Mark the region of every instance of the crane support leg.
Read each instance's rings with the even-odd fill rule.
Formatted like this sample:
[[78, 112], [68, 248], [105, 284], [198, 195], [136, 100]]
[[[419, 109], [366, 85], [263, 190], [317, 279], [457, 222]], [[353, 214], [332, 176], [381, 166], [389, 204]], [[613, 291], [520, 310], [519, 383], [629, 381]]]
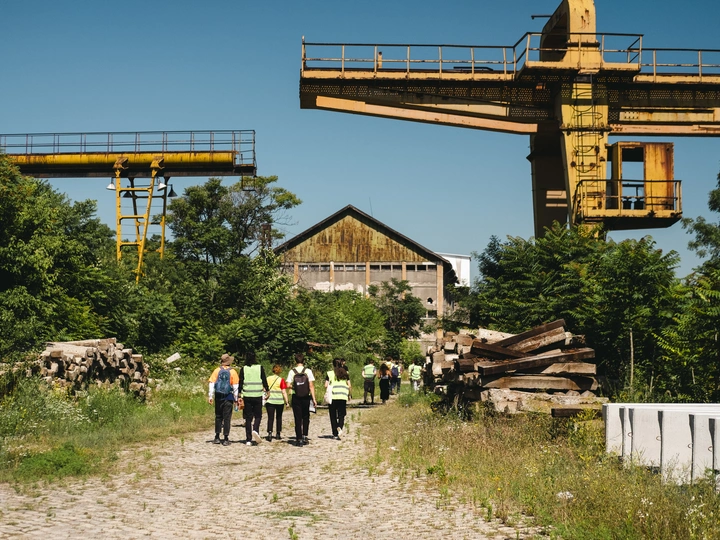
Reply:
[[554, 126], [549, 125], [547, 129], [539, 129], [537, 134], [530, 137], [531, 152], [527, 159], [531, 162], [532, 174], [532, 190], [534, 214], [534, 232], [536, 237], [543, 236], [545, 228], [551, 226], [555, 220], [564, 225], [568, 220], [568, 204], [562, 153], [562, 140], [563, 134]]

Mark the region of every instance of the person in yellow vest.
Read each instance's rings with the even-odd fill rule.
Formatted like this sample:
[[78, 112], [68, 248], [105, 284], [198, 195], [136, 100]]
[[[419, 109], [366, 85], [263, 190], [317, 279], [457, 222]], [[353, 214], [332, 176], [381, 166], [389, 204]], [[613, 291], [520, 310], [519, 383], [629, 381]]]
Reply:
[[259, 444], [262, 440], [259, 434], [260, 425], [262, 417], [262, 398], [264, 394], [267, 398], [268, 389], [268, 385], [265, 373], [263, 367], [257, 363], [256, 355], [254, 351], [246, 352], [245, 359], [245, 364], [240, 373], [239, 389], [245, 404], [244, 412], [246, 435], [246, 445], [251, 446]]
[[275, 364], [272, 369], [273, 374], [267, 377], [267, 382], [269, 390], [268, 396], [265, 405], [268, 419], [267, 426], [267, 441], [270, 442], [272, 438], [274, 419], [277, 418], [275, 423], [276, 429], [276, 434], [275, 439], [281, 440], [282, 422], [282, 418], [284, 407], [288, 406], [287, 384], [284, 378], [279, 376], [282, 370], [280, 364]]
[[412, 386], [413, 391], [418, 391], [421, 379], [422, 369], [417, 360], [416, 359], [410, 367], [409, 371], [409, 375]]
[[[208, 392], [208, 402], [215, 405], [215, 437], [213, 442], [216, 444], [230, 445], [229, 437], [230, 425], [233, 409], [233, 404], [238, 400], [239, 382], [239, 377], [237, 371], [229, 366], [234, 362], [234, 357], [227, 354], [222, 354], [220, 366], [214, 370], [209, 379]], [[224, 441], [220, 441], [220, 434], [222, 430], [224, 437]]]
[[363, 403], [368, 405], [368, 394], [370, 395], [371, 403], [374, 404], [375, 384], [376, 370], [373, 358], [369, 359], [367, 363], [363, 368], [363, 372], [362, 373], [364, 381], [364, 386]]
[[333, 437], [338, 440], [342, 437], [347, 403], [351, 396], [351, 385], [346, 367], [344, 359], [336, 358], [333, 362], [334, 369], [327, 372], [325, 383], [326, 391], [333, 397], [328, 407], [332, 433]]

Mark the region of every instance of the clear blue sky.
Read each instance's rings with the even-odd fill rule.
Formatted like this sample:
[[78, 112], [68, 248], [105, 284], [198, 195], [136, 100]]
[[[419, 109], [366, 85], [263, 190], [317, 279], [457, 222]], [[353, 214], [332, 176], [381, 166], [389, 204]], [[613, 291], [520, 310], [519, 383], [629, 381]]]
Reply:
[[[431, 2], [424, 0], [345, 2], [339, 0], [271, 1], [74, 1], [0, 0], [0, 133], [237, 129], [256, 129], [258, 174], [279, 176], [279, 184], [297, 194], [304, 203], [291, 213], [293, 225], [285, 228], [289, 238], [350, 203], [433, 251], [463, 254], [484, 250], [491, 235], [529, 237], [533, 234], [528, 137], [421, 124], [314, 110], [300, 110], [298, 95], [301, 37], [317, 42], [440, 43], [474, 45], [510, 45], [526, 31], [540, 31], [545, 19], [531, 20], [530, 14], [552, 14], [558, 0], [515, 0], [511, 2], [458, 1]], [[644, 33], [644, 47], [720, 48], [716, 28], [720, 15], [720, 3], [708, 0], [681, 3], [658, 0], [596, 0], [598, 32]], [[675, 139], [675, 177], [682, 180], [685, 217], [704, 215], [715, 222], [705, 203], [720, 169], [720, 139]], [[114, 219], [113, 193], [105, 190], [107, 179], [53, 180], [53, 185], [74, 200], [98, 199], [100, 217], [112, 226]], [[674, 249], [682, 255], [679, 276], [689, 273], [699, 260], [685, 248], [690, 237], [678, 224], [669, 229], [612, 234], [615, 239], [650, 234], [664, 251]], [[176, 191], [205, 181], [200, 179], [173, 179]]]

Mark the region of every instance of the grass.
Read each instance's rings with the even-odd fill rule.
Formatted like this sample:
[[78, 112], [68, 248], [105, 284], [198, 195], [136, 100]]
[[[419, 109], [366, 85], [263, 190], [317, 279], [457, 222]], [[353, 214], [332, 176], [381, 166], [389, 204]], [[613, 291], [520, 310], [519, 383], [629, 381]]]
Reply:
[[467, 422], [455, 410], [444, 414], [434, 411], [432, 397], [405, 392], [394, 402], [382, 408], [369, 411], [364, 415], [369, 440], [374, 441], [374, 450], [367, 464], [371, 469], [390, 464], [401, 478], [409, 475], [423, 479], [444, 494], [451, 494], [475, 507], [479, 515], [485, 518], [499, 518], [511, 526], [530, 517], [552, 537], [578, 540], [619, 539], [720, 539], [720, 499], [710, 479], [692, 486], [663, 485], [660, 476], [644, 469], [622, 466], [616, 458], [605, 453], [602, 421], [554, 419], [544, 415], [500, 416], [481, 409]]
[[93, 388], [83, 395], [72, 396], [37, 379], [21, 379], [12, 393], [0, 400], [0, 481], [32, 482], [39, 480], [51, 481], [69, 476], [84, 476], [106, 472], [118, 458], [118, 452], [133, 443], [142, 443], [192, 431], [211, 424], [212, 409], [205, 401], [204, 377], [198, 375], [176, 376], [166, 379], [166, 385], [159, 389], [145, 402], [140, 402], [117, 389]]

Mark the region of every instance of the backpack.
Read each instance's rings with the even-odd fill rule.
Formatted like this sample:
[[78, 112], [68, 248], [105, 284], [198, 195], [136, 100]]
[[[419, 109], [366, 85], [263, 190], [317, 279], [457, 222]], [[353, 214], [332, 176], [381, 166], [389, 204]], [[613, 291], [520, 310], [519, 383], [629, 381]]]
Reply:
[[232, 387], [230, 383], [230, 369], [221, 367], [216, 380], [214, 389], [216, 393], [221, 394], [228, 394], [232, 392]]
[[391, 369], [391, 373], [393, 378], [398, 378], [399, 374], [399, 370], [397, 365], [395, 364], [394, 363]]
[[297, 397], [308, 397], [310, 394], [309, 381], [310, 383], [305, 367], [302, 371], [298, 371], [295, 369], [293, 369], [294, 374], [293, 379], [293, 388], [294, 392]]

